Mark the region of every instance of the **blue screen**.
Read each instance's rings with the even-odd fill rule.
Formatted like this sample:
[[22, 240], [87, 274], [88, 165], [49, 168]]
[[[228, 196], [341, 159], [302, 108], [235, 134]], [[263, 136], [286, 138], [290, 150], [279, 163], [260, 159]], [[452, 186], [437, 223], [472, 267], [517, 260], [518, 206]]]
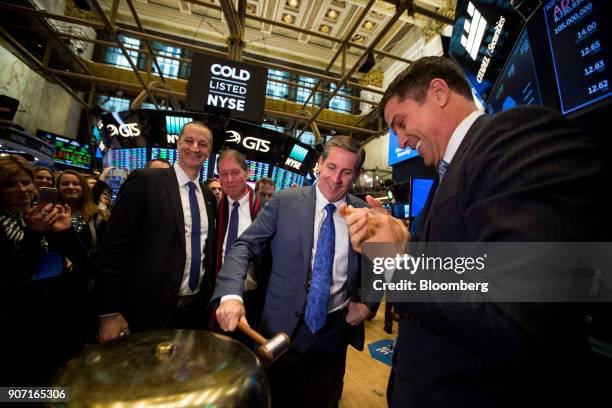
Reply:
[[425, 205], [430, 191], [434, 181], [433, 179], [413, 178], [412, 183], [411, 193], [410, 214], [413, 219], [416, 218]]
[[409, 147], [403, 149], [399, 147], [398, 139], [395, 133], [391, 130], [389, 130], [389, 144], [388, 161], [388, 165], [391, 166], [400, 162], [411, 159], [418, 156], [418, 152], [415, 150]]
[[[173, 165], [178, 159], [178, 153], [176, 149], [166, 148], [151, 148], [151, 160], [160, 158], [164, 159], [168, 161]], [[200, 171], [200, 180], [205, 181], [208, 177], [209, 160], [206, 160], [203, 165]]]
[[286, 188], [290, 188], [292, 184], [296, 184], [299, 186], [304, 186], [305, 177], [293, 172], [283, 169], [279, 167], [275, 166], [273, 170], [272, 178], [275, 183], [275, 192]]

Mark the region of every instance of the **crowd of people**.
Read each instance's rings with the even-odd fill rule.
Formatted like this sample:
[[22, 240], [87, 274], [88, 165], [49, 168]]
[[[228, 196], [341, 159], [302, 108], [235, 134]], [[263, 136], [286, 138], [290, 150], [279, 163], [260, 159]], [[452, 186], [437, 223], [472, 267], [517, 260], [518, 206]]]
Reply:
[[[551, 110], [523, 106], [491, 118], [477, 109], [466, 79], [456, 64], [442, 57], [426, 57], [414, 62], [391, 83], [380, 104], [380, 115], [397, 135], [400, 146], [416, 149], [427, 165], [436, 166], [439, 174], [423, 211], [411, 230], [385, 212], [371, 196], [365, 202], [349, 193], [365, 161], [365, 149], [350, 136], [336, 136], [328, 141], [319, 160], [316, 185], [274, 192], [274, 181], [264, 177], [251, 189], [245, 155], [235, 150], [222, 150], [218, 160], [219, 177], [200, 184], [199, 173], [212, 151], [212, 132], [205, 122], [191, 122], [182, 127], [177, 141], [178, 161], [173, 164], [159, 159], [129, 174], [112, 206], [104, 172], [96, 180], [68, 170], [56, 175], [50, 169], [32, 168], [22, 157], [0, 157], [0, 247], [2, 263], [2, 324], [10, 334], [2, 336], [3, 346], [15, 353], [14, 361], [2, 368], [2, 385], [38, 385], [87, 342], [107, 342], [138, 332], [157, 329], [195, 329], [234, 332], [239, 322], [256, 327], [266, 338], [282, 331], [291, 335], [292, 348], [268, 369], [273, 406], [336, 407], [342, 395], [347, 346], [364, 349], [364, 322], [375, 315], [379, 303], [366, 303], [360, 298], [364, 259], [359, 256], [364, 242], [581, 241], [594, 231], [593, 196], [602, 168], [589, 138]], [[394, 304], [400, 324], [388, 394], [389, 406], [513, 406], [527, 401], [563, 403], [580, 396], [586, 337], [582, 335], [580, 316], [564, 305], [486, 304], [425, 302]], [[37, 188], [56, 186], [60, 195], [53, 202], [37, 202]]]

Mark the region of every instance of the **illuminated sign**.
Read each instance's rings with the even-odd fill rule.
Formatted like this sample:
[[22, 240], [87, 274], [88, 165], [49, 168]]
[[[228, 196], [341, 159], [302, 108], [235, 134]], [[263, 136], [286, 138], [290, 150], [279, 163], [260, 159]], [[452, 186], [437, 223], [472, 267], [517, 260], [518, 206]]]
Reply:
[[117, 126], [113, 124], [109, 124], [106, 126], [110, 133], [110, 137], [119, 135], [126, 138], [131, 137], [135, 137], [140, 136], [141, 133], [139, 128], [138, 123], [128, 123]]
[[186, 101], [186, 106], [188, 110], [220, 113], [230, 117], [257, 122], [262, 121], [265, 102], [265, 90], [267, 79], [267, 72], [265, 68], [240, 62], [221, 59], [199, 54], [195, 54], [192, 59], [191, 72]]
[[188, 117], [172, 116], [168, 115], [165, 117], [167, 140], [167, 144], [176, 144], [180, 131], [185, 124], [195, 121], [192, 117]]
[[270, 141], [253, 137], [248, 137], [242, 138], [238, 132], [231, 130], [225, 132], [230, 135], [230, 138], [225, 140], [226, 142], [235, 143], [244, 147], [250, 150], [255, 150], [264, 153], [270, 151]]
[[297, 170], [300, 170], [303, 164], [303, 162], [306, 157], [308, 153], [307, 149], [296, 144], [293, 147], [288, 158], [285, 160], [285, 165], [293, 168]]
[[491, 96], [492, 89], [498, 78], [525, 23], [525, 19], [514, 7], [509, 1], [470, 0], [457, 10], [453, 33], [449, 47], [449, 54], [463, 69], [469, 81], [483, 101], [487, 102]]

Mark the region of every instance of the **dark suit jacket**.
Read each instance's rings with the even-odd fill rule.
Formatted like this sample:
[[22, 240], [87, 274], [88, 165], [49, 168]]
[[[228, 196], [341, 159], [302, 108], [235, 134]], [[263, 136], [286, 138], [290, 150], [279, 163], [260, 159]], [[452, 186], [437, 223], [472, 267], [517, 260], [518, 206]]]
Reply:
[[[597, 190], [602, 166], [596, 155], [592, 140], [554, 112], [537, 107], [520, 107], [491, 117], [482, 115], [468, 131], [436, 192], [432, 191], [416, 227], [416, 240], [432, 242], [543, 241], [592, 241], [594, 195]], [[401, 303], [396, 306], [408, 319], [401, 321], [395, 359], [394, 406], [434, 407], [465, 406], [504, 406], [544, 400], [552, 407], [557, 400], [562, 401], [578, 388], [578, 379], [586, 373], [579, 369], [587, 348], [581, 314], [573, 305], [480, 303]]]
[[[223, 295], [233, 294], [242, 295], [249, 260], [261, 253], [268, 243], [272, 253], [273, 263], [267, 289], [260, 330], [264, 336], [271, 336], [281, 331], [292, 334], [305, 311], [308, 291], [308, 282], [311, 271], [311, 258], [313, 243], [313, 229], [316, 195], [315, 186], [296, 189], [287, 189], [277, 193], [271, 199], [262, 209], [252, 225], [237, 239], [228, 255], [218, 276], [213, 299], [220, 299]], [[360, 280], [359, 257], [353, 250], [349, 243], [348, 272], [348, 285], [349, 297], [354, 300], [360, 300]], [[363, 347], [365, 328], [361, 325], [354, 328], [353, 338], [349, 342], [360, 351]], [[349, 194], [346, 201], [355, 207], [366, 207], [367, 203]], [[368, 305], [375, 310], [377, 305]]]
[[[131, 331], [137, 331], [166, 328], [176, 307], [185, 265], [185, 242], [184, 219], [177, 179], [173, 168], [136, 170], [130, 175], [121, 188], [109, 222], [99, 257], [97, 282], [98, 314], [121, 312], [129, 323]], [[204, 263], [206, 270], [199, 293], [206, 303], [211, 296], [216, 244], [216, 201], [212, 191], [202, 187], [208, 220], [208, 236], [206, 241]]]

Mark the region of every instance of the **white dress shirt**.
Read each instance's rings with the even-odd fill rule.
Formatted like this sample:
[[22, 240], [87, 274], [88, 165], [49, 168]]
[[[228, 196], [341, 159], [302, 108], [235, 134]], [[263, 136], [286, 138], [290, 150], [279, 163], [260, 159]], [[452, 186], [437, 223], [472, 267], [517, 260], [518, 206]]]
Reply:
[[476, 110], [463, 119], [461, 123], [456, 127], [448, 142], [446, 150], [444, 155], [443, 160], [450, 164], [461, 143], [465, 137], [467, 133], [473, 124], [484, 112]]
[[[174, 167], [179, 187], [180, 196], [184, 218], [185, 234], [185, 248], [186, 252], [183, 276], [179, 292], [180, 296], [192, 295], [198, 292], [200, 288], [200, 284], [205, 273], [203, 260], [205, 256], [204, 251], [208, 230], [208, 219], [207, 212], [201, 187], [198, 178], [191, 180], [181, 167], [176, 163]], [[189, 279], [191, 260], [191, 235], [192, 221], [190, 204], [189, 199], [189, 186], [187, 185], [190, 181], [195, 184], [196, 196], [200, 214], [200, 234], [201, 270], [198, 285], [193, 292], [189, 287]]]
[[[349, 235], [347, 226], [337, 209], [333, 214], [334, 219], [335, 235], [335, 247], [332, 277], [328, 307], [328, 313], [344, 308], [349, 303], [347, 282], [348, 272]], [[318, 186], [316, 186], [316, 197], [314, 223], [313, 245], [311, 257], [311, 271], [313, 265], [316, 252], [317, 243], [321, 226], [324, 220], [327, 216], [326, 206], [330, 203], [320, 191]], [[333, 203], [337, 208], [341, 203], [346, 202], [346, 196], [338, 201]]]
[[[250, 209], [249, 195], [247, 190], [247, 192], [243, 197], [238, 200], [239, 205], [238, 210], [239, 219], [238, 225], [237, 238], [241, 236], [244, 231], [252, 224]], [[257, 288], [257, 282], [255, 277], [254, 266], [251, 261], [244, 284], [244, 292]], [[235, 200], [228, 196], [228, 222], [223, 244], [222, 253], [222, 262], [224, 260], [228, 236], [229, 227], [231, 220], [231, 216]]]

